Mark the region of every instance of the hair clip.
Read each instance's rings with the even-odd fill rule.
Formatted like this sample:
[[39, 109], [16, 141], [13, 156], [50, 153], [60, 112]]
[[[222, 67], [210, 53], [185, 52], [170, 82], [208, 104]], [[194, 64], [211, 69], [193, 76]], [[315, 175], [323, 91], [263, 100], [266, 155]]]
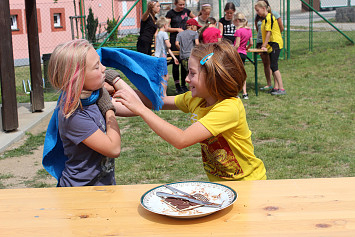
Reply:
[[202, 59], [200, 62], [201, 65], [203, 65], [211, 58], [214, 53], [213, 52], [207, 55], [203, 58]]

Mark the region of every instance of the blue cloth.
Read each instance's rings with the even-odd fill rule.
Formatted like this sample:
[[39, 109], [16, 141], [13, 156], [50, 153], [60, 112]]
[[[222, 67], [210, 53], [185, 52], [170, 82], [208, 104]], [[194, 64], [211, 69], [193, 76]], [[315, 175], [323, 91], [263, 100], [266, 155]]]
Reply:
[[[57, 102], [57, 106], [54, 111], [48, 126], [46, 133], [44, 144], [42, 164], [46, 171], [58, 180], [58, 183], [60, 178], [65, 167], [65, 162], [69, 159], [64, 155], [64, 151], [62, 141], [60, 138], [58, 127], [58, 115], [60, 103], [62, 97], [61, 93]], [[91, 95], [91, 96], [86, 99], [81, 99], [82, 106], [85, 106], [96, 103], [99, 96], [99, 90], [95, 90]]]
[[162, 98], [164, 90], [162, 84], [163, 83], [167, 83], [162, 77], [168, 73], [167, 68], [167, 63], [165, 58], [159, 58], [151, 56], [138, 52], [121, 48], [112, 48], [102, 47], [96, 51], [101, 59], [101, 63], [105, 66], [115, 68], [123, 72], [128, 79], [135, 85], [137, 89], [145, 95], [152, 103], [154, 110], [161, 110], [163, 103]]

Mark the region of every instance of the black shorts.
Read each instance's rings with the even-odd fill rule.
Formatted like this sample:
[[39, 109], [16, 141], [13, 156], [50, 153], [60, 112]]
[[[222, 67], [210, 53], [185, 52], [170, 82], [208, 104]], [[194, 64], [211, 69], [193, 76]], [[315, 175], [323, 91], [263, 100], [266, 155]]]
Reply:
[[269, 42], [269, 44], [272, 48], [272, 52], [270, 54], [269, 52], [270, 63], [270, 67], [272, 71], [273, 72], [278, 71], [278, 61], [281, 49], [279, 48], [279, 44], [275, 42]]
[[239, 53], [240, 57], [242, 60], [243, 64], [245, 64], [246, 59], [247, 55], [245, 54]]

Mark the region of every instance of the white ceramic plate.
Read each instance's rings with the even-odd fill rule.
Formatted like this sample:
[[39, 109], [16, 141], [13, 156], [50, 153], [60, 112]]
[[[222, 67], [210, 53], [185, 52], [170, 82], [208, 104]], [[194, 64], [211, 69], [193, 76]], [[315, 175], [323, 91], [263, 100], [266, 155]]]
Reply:
[[178, 211], [173, 208], [164, 202], [161, 198], [156, 195], [156, 192], [160, 192], [173, 193], [168, 189], [162, 185], [154, 188], [148, 191], [142, 195], [141, 200], [141, 205], [147, 210], [159, 214], [177, 218], [195, 218], [205, 216], [216, 212], [226, 208], [231, 205], [236, 201], [238, 195], [233, 189], [227, 186], [221, 184], [208, 182], [192, 181], [185, 182], [180, 182], [167, 184], [182, 191], [192, 194], [199, 193], [205, 195], [210, 201], [215, 203], [222, 204], [221, 208], [203, 207], [204, 206], [193, 209], [184, 211]]

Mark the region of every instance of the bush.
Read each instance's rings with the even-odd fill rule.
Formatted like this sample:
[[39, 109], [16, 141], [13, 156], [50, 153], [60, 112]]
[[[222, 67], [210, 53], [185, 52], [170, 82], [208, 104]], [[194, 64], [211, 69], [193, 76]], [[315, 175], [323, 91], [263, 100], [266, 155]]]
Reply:
[[94, 43], [96, 42], [96, 33], [98, 25], [98, 18], [94, 19], [94, 16], [91, 8], [89, 8], [89, 12], [87, 20], [87, 38], [89, 42]]

